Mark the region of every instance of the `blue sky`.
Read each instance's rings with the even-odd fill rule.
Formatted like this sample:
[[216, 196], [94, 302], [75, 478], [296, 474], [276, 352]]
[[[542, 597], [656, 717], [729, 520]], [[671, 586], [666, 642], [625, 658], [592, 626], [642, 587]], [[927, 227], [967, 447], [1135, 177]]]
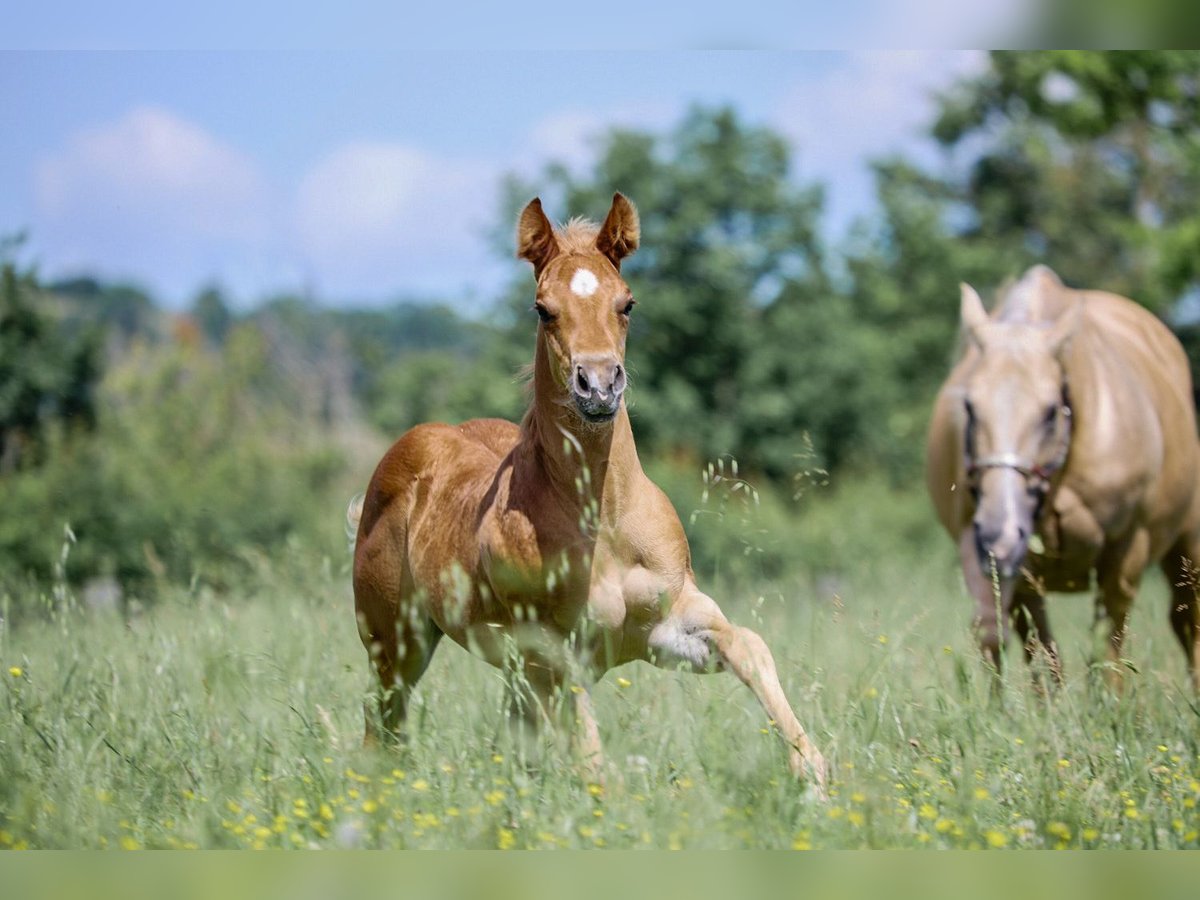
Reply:
[[691, 103], [733, 103], [748, 121], [770, 126], [786, 136], [794, 148], [798, 178], [828, 182], [827, 231], [835, 238], [873, 203], [867, 160], [897, 150], [933, 154], [919, 130], [932, 114], [931, 92], [983, 66], [983, 55], [973, 51], [777, 51], [767, 50], [583, 51], [281, 51], [93, 50], [100, 38], [65, 33], [61, 42], [86, 48], [0, 53], [0, 106], [10, 126], [0, 144], [0, 235], [28, 228], [25, 256], [51, 278], [86, 272], [137, 281], [170, 304], [185, 304], [203, 282], [219, 281], [242, 306], [282, 290], [308, 290], [327, 302], [383, 302], [404, 295], [447, 296], [481, 308], [513, 264], [495, 257], [483, 233], [496, 223], [499, 178], [508, 171], [533, 177], [551, 158], [586, 167], [597, 135], [613, 124], [663, 130], [674, 124]]

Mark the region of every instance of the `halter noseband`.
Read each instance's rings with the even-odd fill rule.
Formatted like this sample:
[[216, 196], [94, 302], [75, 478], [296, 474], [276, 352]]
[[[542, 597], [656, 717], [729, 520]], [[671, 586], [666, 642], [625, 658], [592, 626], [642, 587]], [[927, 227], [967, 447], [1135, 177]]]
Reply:
[[1063, 390], [1063, 399], [1058, 411], [1058, 418], [1065, 424], [1058, 430], [1060, 434], [1059, 447], [1053, 458], [1044, 464], [1023, 459], [1015, 453], [1004, 453], [975, 458], [968, 455], [966, 462], [966, 473], [968, 480], [975, 481], [984, 470], [996, 468], [1005, 468], [1014, 470], [1028, 480], [1033, 479], [1035, 487], [1043, 491], [1048, 489], [1054, 475], [1061, 470], [1065, 463], [1069, 452], [1072, 429], [1072, 411], [1065, 386]]

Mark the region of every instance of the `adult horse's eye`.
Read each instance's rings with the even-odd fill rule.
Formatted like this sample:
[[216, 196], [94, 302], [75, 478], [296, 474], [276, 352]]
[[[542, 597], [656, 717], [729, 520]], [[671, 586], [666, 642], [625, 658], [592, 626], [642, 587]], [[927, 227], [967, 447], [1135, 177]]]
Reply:
[[621, 315], [628, 317], [636, 304], [636, 302], [631, 296], [621, 310]]
[[548, 309], [539, 302], [534, 304], [534, 308], [540, 319], [543, 323], [549, 323], [553, 321], [555, 317]]

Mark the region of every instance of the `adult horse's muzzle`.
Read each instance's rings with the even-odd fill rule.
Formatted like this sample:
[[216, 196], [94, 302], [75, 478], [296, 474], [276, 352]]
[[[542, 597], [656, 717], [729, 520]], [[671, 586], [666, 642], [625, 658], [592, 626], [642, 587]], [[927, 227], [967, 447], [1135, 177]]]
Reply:
[[571, 379], [572, 395], [577, 408], [583, 418], [588, 422], [601, 423], [610, 421], [616, 416], [627, 381], [624, 368], [614, 356], [577, 356], [573, 362], [573, 375]]
[[1029, 531], [1019, 526], [1014, 529], [1004, 529], [998, 532], [985, 528], [977, 520], [974, 524], [975, 541], [981, 569], [986, 577], [991, 577], [993, 564], [997, 576], [1003, 579], [1011, 578], [1018, 572], [1028, 551]]
[[997, 576], [1003, 579], [1011, 578], [1017, 574], [1027, 554], [1040, 500], [1038, 492], [1029, 490], [1021, 472], [1014, 468], [994, 468], [983, 476], [977, 507], [973, 521], [975, 541], [981, 570], [986, 577], [992, 577], [993, 565]]

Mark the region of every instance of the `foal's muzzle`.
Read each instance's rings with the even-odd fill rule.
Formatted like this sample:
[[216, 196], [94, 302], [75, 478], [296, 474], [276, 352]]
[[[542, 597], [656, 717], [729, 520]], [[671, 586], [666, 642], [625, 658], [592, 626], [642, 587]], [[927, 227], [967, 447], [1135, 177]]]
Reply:
[[606, 422], [612, 420], [617, 413], [626, 384], [626, 375], [622, 364], [615, 356], [578, 356], [574, 358], [571, 382], [572, 395], [578, 410], [585, 420], [592, 422]]

